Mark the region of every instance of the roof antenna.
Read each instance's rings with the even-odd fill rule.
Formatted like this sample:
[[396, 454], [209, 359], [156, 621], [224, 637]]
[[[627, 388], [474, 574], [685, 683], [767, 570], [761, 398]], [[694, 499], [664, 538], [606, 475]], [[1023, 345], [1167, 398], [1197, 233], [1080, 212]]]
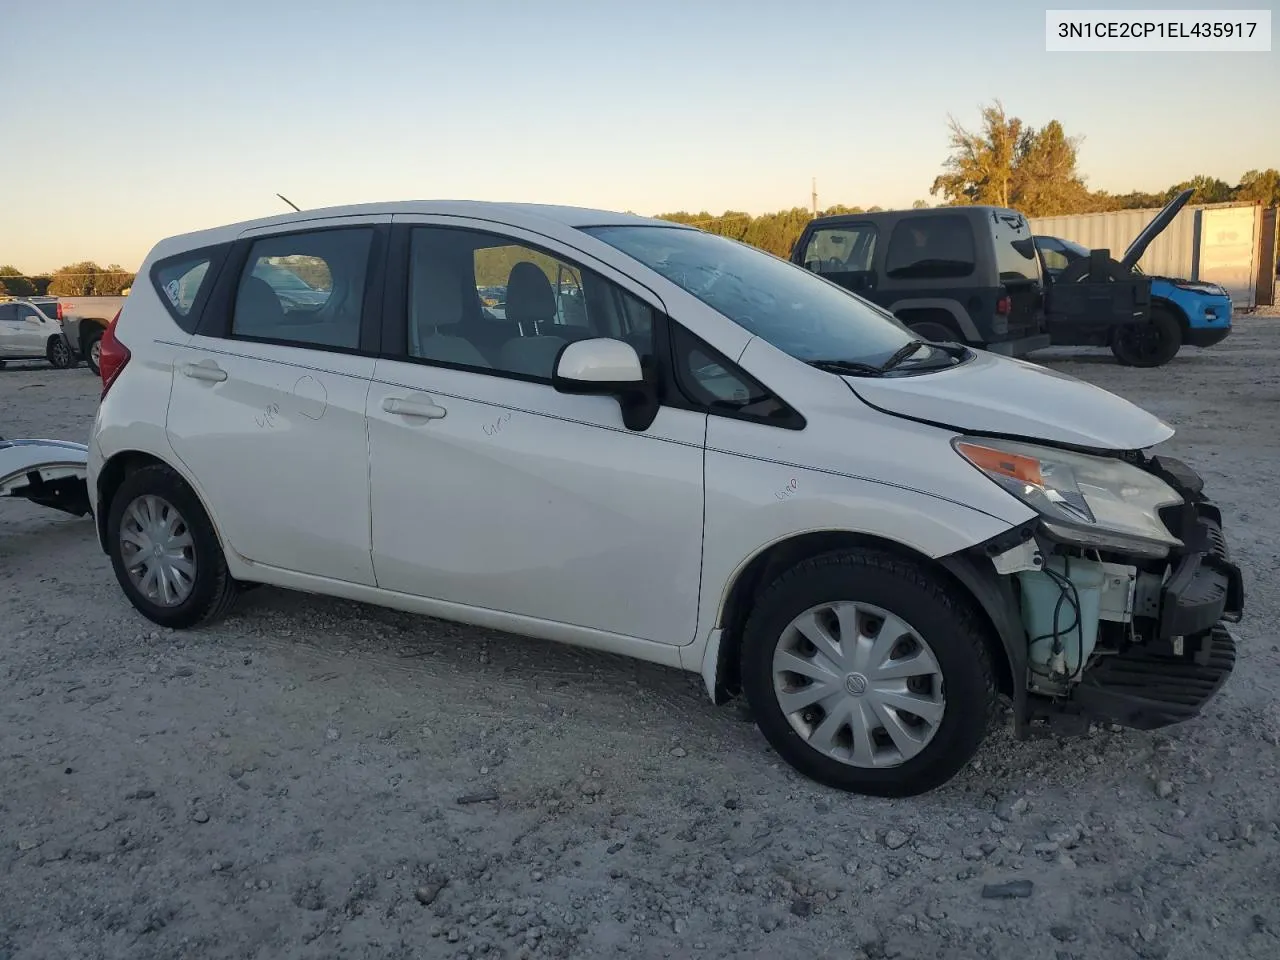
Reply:
[[299, 207], [287, 198], [280, 193], [276, 193], [277, 198], [278, 197], [290, 206], [297, 212], [301, 212]]

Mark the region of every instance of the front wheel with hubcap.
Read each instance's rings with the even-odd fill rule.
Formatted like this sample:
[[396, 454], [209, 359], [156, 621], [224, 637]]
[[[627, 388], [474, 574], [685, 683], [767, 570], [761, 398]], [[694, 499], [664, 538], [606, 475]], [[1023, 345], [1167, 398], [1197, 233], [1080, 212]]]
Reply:
[[803, 562], [774, 582], [760, 597], [745, 627], [741, 657], [742, 686], [762, 733], [787, 762], [809, 778], [846, 791], [881, 796], [911, 796], [944, 784], [973, 756], [984, 737], [994, 709], [995, 688], [990, 657], [982, 629], [963, 598], [909, 561], [871, 551], [849, 551], [822, 556]]
[[107, 544], [116, 578], [134, 607], [150, 620], [167, 627], [183, 628], [214, 620], [229, 610], [238, 592], [236, 583], [230, 576], [214, 528], [197, 497], [179, 475], [166, 466], [155, 465], [142, 468], [126, 477], [108, 506]]

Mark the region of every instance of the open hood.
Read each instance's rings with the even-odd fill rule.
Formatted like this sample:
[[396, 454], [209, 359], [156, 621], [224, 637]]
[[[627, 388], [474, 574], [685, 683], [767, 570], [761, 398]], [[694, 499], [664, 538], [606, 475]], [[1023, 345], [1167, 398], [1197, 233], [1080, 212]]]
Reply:
[[1173, 198], [1134, 240], [1126, 250], [1119, 262], [1127, 270], [1132, 270], [1158, 235], [1165, 230], [1193, 195], [1194, 190], [1189, 188], [1183, 191]]
[[948, 427], [962, 432], [1013, 437], [1109, 451], [1143, 449], [1164, 441], [1175, 433], [1169, 425], [1123, 398], [1077, 379], [1022, 360], [975, 350], [970, 360], [951, 369], [912, 376], [874, 378], [844, 377], [858, 398], [883, 412]]

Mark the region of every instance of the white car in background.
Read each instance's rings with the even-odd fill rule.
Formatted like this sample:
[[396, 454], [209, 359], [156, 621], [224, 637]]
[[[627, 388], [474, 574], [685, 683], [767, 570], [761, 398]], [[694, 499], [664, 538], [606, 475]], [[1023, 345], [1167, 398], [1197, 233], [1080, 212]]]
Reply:
[[[1042, 367], [953, 344], [923, 342], [887, 313], [812, 273], [743, 244], [670, 222], [578, 208], [462, 202], [408, 202], [301, 212], [168, 239], [153, 248], [100, 348], [104, 393], [91, 436], [87, 479], [101, 544], [129, 601], [152, 622], [184, 629], [226, 612], [246, 582], [342, 597], [618, 653], [699, 673], [716, 703], [742, 691], [769, 743], [802, 773], [837, 788], [887, 796], [919, 793], [949, 780], [979, 748], [999, 692], [1011, 697], [1019, 733], [1038, 718], [1099, 717], [1142, 728], [1191, 718], [1231, 674], [1236, 646], [1223, 623], [1241, 616], [1241, 574], [1228, 557], [1219, 514], [1187, 466], [1148, 450], [1171, 437], [1172, 428], [1119, 397]], [[324, 279], [319, 295], [289, 299], [271, 285], [272, 266]], [[481, 260], [484, 278], [506, 271], [504, 316], [486, 315], [476, 281]]]
[[0, 369], [7, 362], [44, 360], [62, 370], [75, 364], [75, 357], [60, 322], [56, 298], [0, 298]]

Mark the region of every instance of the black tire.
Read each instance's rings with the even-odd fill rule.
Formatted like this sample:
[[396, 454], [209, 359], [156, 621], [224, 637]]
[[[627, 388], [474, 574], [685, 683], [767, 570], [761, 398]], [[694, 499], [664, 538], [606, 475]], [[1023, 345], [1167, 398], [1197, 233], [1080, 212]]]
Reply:
[[[743, 689], [758, 727], [780, 756], [802, 774], [829, 787], [872, 796], [905, 797], [927, 792], [947, 782], [970, 760], [982, 742], [995, 711], [997, 691], [984, 631], [965, 598], [911, 562], [878, 552], [857, 550], [827, 554], [802, 562], [778, 578], [759, 597], [745, 626], [740, 663]], [[797, 733], [781, 709], [773, 685], [773, 656], [781, 635], [794, 618], [818, 604], [851, 600], [874, 605], [905, 619], [931, 649], [942, 676], [946, 707], [935, 734], [922, 751], [895, 767], [858, 767], [823, 754]]]
[[[126, 476], [108, 506], [107, 535], [108, 550], [118, 582], [133, 606], [148, 619], [163, 626], [182, 629], [213, 622], [230, 611], [239, 591], [238, 584], [230, 575], [214, 528], [199, 500], [182, 478], [167, 466], [152, 464]], [[153, 602], [134, 584], [122, 552], [121, 529], [126, 510], [137, 499], [148, 495], [161, 498], [178, 511], [191, 538], [195, 570], [191, 592], [179, 605], [167, 606]]]
[[1149, 321], [1145, 323], [1127, 325], [1116, 328], [1112, 338], [1111, 347], [1113, 354], [1121, 365], [1148, 368], [1159, 367], [1171, 361], [1179, 352], [1182, 342], [1182, 330], [1177, 318], [1166, 309], [1153, 306]]
[[85, 336], [82, 352], [88, 367], [95, 375], [100, 375], [100, 369], [96, 357], [96, 349], [105, 331], [101, 328], [95, 326], [94, 330]]
[[50, 337], [47, 347], [46, 358], [55, 369], [67, 369], [75, 365], [76, 359], [65, 337], [61, 336]]

